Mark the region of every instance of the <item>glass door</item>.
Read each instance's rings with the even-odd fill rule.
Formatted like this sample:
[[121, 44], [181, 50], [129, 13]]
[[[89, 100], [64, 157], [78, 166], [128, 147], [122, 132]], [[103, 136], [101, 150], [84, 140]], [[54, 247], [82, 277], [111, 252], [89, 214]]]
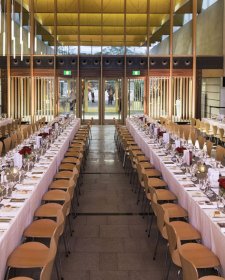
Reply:
[[81, 86], [82, 96], [81, 100], [82, 104], [82, 119], [85, 120], [89, 120], [92, 118], [95, 120], [99, 120], [99, 79], [92, 79], [86, 78], [81, 80]]
[[103, 105], [104, 103], [104, 123], [110, 120], [117, 119], [117, 120], [121, 119], [122, 97], [122, 79], [118, 78], [119, 79], [105, 79], [104, 82]]
[[76, 81], [75, 79], [67, 78], [60, 78], [59, 81], [59, 113], [76, 113]]
[[144, 78], [141, 78], [137, 79], [128, 79], [128, 83], [127, 87], [128, 91], [128, 116], [134, 115], [137, 114], [142, 114], [144, 113], [144, 109], [145, 89], [145, 80]]

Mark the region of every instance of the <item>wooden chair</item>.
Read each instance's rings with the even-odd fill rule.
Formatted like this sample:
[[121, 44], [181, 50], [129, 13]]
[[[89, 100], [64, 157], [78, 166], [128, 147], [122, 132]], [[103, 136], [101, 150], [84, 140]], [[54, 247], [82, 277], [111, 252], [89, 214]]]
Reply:
[[36, 129], [36, 126], [34, 122], [31, 126], [32, 128], [32, 133], [35, 133]]
[[37, 208], [34, 214], [35, 217], [42, 218], [57, 218], [58, 211], [59, 211], [65, 208], [68, 203], [69, 200], [69, 202], [71, 201], [70, 194], [69, 192], [66, 192], [65, 197], [65, 201], [64, 199], [63, 204], [58, 203], [54, 202], [43, 204]]
[[0, 156], [2, 156], [3, 146], [3, 142], [1, 140], [0, 142]]
[[198, 135], [198, 140], [200, 150], [201, 149], [203, 149], [205, 142], [205, 138], [204, 137], [200, 135], [199, 137]]
[[208, 249], [202, 245], [200, 244], [188, 243], [190, 244], [185, 244], [181, 246], [180, 245], [179, 252], [182, 268], [183, 276], [183, 280], [220, 280], [224, 279], [224, 278], [216, 276], [207, 276], [199, 278], [197, 268], [211, 268], [219, 266], [219, 261], [217, 257]]
[[222, 144], [225, 140], [224, 133], [224, 129], [222, 128], [218, 128], [218, 133], [217, 138]]
[[17, 144], [21, 144], [22, 140], [23, 140], [23, 138], [22, 134], [20, 130], [17, 130]]
[[216, 148], [216, 160], [219, 161], [223, 161], [225, 156], [225, 148], [221, 147], [223, 146], [218, 145]]
[[201, 121], [198, 119], [196, 119], [196, 123], [195, 128], [198, 130], [200, 130]]
[[195, 146], [197, 138], [196, 133], [193, 129], [191, 132], [191, 139], [193, 146]]
[[190, 123], [193, 128], [196, 124], [196, 119], [195, 118], [191, 118]]
[[[169, 250], [172, 262], [179, 268], [181, 268], [181, 263], [178, 249], [179, 249], [181, 245], [181, 241], [184, 242], [191, 242], [189, 241], [195, 242], [201, 240], [201, 236], [199, 232], [190, 224], [186, 222], [182, 221], [174, 221], [170, 222], [168, 215], [166, 210], [165, 213], [164, 217], [168, 240]], [[168, 269], [166, 275], [166, 279], [169, 279], [170, 266], [169, 264]]]
[[6, 132], [6, 126], [1, 126], [0, 129], [1, 136], [0, 134], [1, 138], [2, 138], [6, 137], [7, 133]]
[[187, 126], [185, 127], [184, 128], [184, 133], [183, 131], [184, 138], [187, 142], [189, 140], [190, 132], [190, 128], [191, 127]]
[[32, 132], [32, 127], [33, 126], [29, 125], [27, 127], [27, 135], [29, 138]]
[[13, 149], [16, 147], [17, 143], [17, 133], [13, 133], [11, 136], [11, 142], [12, 140], [11, 147]]
[[26, 139], [28, 136], [27, 128], [25, 126], [22, 130], [22, 133], [23, 139]]
[[153, 195], [151, 197], [151, 202], [153, 211], [157, 219], [157, 230], [158, 228], [157, 235], [157, 239], [153, 256], [154, 261], [156, 257], [159, 240], [160, 237], [162, 237], [167, 240], [168, 240], [166, 229], [164, 217], [165, 213], [166, 210], [169, 218], [170, 219], [174, 218], [179, 219], [183, 219], [188, 217], [188, 215], [187, 211], [177, 204], [169, 203], [167, 203], [160, 205], [157, 200], [156, 194], [153, 191]]
[[20, 245], [12, 252], [8, 258], [7, 263], [7, 267], [8, 267], [5, 280], [8, 279], [9, 273], [11, 268], [24, 269], [41, 268], [45, 268], [46, 272], [46, 276], [45, 280], [51, 280], [51, 272], [57, 250], [58, 241], [63, 227], [64, 229], [64, 224], [65, 220], [63, 214], [61, 214], [60, 222], [52, 235], [50, 243], [50, 248], [39, 242], [30, 242], [24, 243]]
[[207, 140], [206, 143], [207, 153], [210, 157], [211, 155], [212, 149], [213, 147], [213, 143], [211, 141]]
[[3, 140], [4, 145], [4, 149], [5, 153], [9, 152], [11, 148], [11, 144], [12, 142], [11, 137], [8, 137]]

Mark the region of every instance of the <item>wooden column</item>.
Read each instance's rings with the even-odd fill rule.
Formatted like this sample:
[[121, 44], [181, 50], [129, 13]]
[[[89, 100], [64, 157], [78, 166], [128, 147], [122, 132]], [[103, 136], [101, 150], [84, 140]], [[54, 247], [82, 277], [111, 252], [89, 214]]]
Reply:
[[150, 0], [147, 0], [147, 73], [146, 90], [146, 94], [145, 103], [146, 103], [145, 107], [145, 111], [144, 113], [148, 115], [150, 114], [149, 109], [149, 105], [150, 99], [149, 95], [150, 89], [149, 72], [150, 69], [149, 68], [150, 65], [149, 60], [149, 48], [150, 42], [149, 44], [150, 30]]
[[99, 100], [100, 103], [99, 106], [100, 113], [99, 111], [100, 118], [99, 122], [102, 126], [104, 124], [105, 108], [104, 96], [105, 92], [104, 90], [103, 71], [103, 57], [102, 53], [103, 35], [103, 0], [101, 0], [101, 55], [100, 68], [101, 66], [100, 73], [100, 85]]
[[7, 109], [8, 117], [11, 117], [12, 112], [11, 111], [11, 98], [10, 100], [11, 92], [11, 69], [10, 65], [11, 55], [11, 1], [8, 0], [6, 5], [6, 45], [7, 63], [7, 103]]
[[82, 94], [82, 90], [80, 82], [80, 0], [78, 0], [78, 36], [77, 40], [78, 39], [77, 43], [78, 47], [77, 62], [77, 66], [76, 71], [77, 69], [76, 84], [76, 117], [78, 117], [82, 119], [82, 98], [83, 100]]
[[127, 1], [125, 0], [124, 0], [124, 45], [125, 49], [124, 54], [124, 71], [123, 92], [122, 109], [122, 123], [125, 123], [125, 120], [128, 114], [128, 104], [127, 99], [128, 101], [127, 83], [127, 71], [126, 54], [126, 5]]
[[193, 99], [192, 106], [192, 117], [195, 117], [196, 113], [196, 102], [197, 98], [196, 93], [196, 76], [197, 71], [196, 54], [196, 35], [197, 13], [197, 2], [196, 0], [192, 0], [193, 9], [193, 13], [192, 30], [192, 46], [193, 64], [193, 74], [192, 91], [192, 97], [193, 95], [192, 101]]
[[169, 118], [172, 118], [173, 110], [173, 106], [174, 106], [172, 98], [173, 92], [173, 26], [174, 4], [174, 0], [170, 0], [170, 36], [169, 45], [170, 63], [170, 68], [169, 85], [169, 90], [168, 107], [168, 114]]
[[53, 108], [54, 108], [54, 117], [58, 115], [59, 113], [59, 100], [58, 83], [57, 67], [56, 63], [57, 53], [57, 0], [54, 0], [54, 98], [55, 100]]
[[33, 67], [34, 51], [34, 0], [29, 0], [30, 14], [30, 68], [31, 86], [31, 109], [31, 121], [35, 121], [35, 88], [34, 71]]

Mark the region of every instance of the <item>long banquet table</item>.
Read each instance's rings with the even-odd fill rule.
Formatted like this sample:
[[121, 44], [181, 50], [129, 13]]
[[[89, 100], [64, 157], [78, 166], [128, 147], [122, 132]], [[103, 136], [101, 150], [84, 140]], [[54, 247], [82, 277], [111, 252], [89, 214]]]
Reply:
[[167, 183], [169, 188], [178, 198], [179, 204], [185, 208], [188, 212], [189, 216], [189, 222], [196, 228], [201, 232], [202, 238], [202, 242], [209, 248], [219, 257], [221, 264], [222, 272], [221, 270], [222, 275], [225, 275], [225, 260], [224, 256], [225, 244], [225, 228], [220, 228], [216, 222], [225, 222], [225, 214], [218, 218], [214, 218], [214, 212], [216, 209], [216, 202], [214, 205], [200, 204], [199, 201], [203, 201], [208, 199], [205, 197], [200, 195], [200, 191], [196, 188], [193, 188], [193, 192], [188, 186], [188, 180], [185, 181], [182, 174], [180, 175], [174, 174], [176, 173], [170, 165], [166, 164], [168, 162], [168, 158], [165, 159], [161, 150], [154, 148], [154, 146], [150, 141], [149, 137], [145, 135], [143, 131], [138, 130], [138, 127], [133, 123], [131, 119], [126, 119], [126, 125], [129, 131], [134, 138], [136, 142], [155, 167], [160, 170], [164, 179]]
[[[28, 192], [25, 195], [23, 191], [13, 195], [14, 198], [26, 198], [24, 202], [20, 203], [16, 202], [14, 203], [10, 202], [10, 199], [5, 199], [0, 203], [7, 205], [11, 205], [10, 210], [3, 206], [0, 210], [0, 220], [6, 218], [11, 218], [10, 223], [0, 223], [0, 250], [1, 254], [0, 259], [0, 280], [4, 279], [7, 259], [10, 254], [14, 249], [21, 242], [21, 238], [24, 230], [32, 221], [34, 212], [39, 205], [40, 205], [43, 194], [47, 191], [48, 187], [52, 180], [64, 155], [68, 148], [70, 143], [80, 126], [80, 119], [75, 119], [70, 126], [67, 127], [61, 135], [57, 138], [55, 142], [46, 153], [34, 167], [33, 170], [38, 170], [32, 174], [31, 171], [29, 178], [25, 179], [21, 185], [18, 184], [18, 189], [24, 190], [23, 185]], [[3, 231], [3, 226], [5, 226]]]
[[216, 127], [221, 128], [225, 129], [225, 123], [223, 122], [218, 121], [218, 120], [207, 118], [202, 118], [202, 121], [208, 123], [212, 126], [218, 126]]

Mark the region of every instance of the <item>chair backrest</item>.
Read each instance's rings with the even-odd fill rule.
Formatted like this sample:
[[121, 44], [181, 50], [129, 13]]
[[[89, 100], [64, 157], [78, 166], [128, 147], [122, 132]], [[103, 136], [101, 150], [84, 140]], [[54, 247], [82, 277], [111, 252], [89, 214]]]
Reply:
[[1, 136], [4, 137], [5, 137], [6, 133], [6, 126], [1, 126], [0, 128], [1, 132]]
[[28, 136], [27, 128], [23, 128], [22, 132], [23, 138], [24, 139], [26, 139]]
[[178, 238], [175, 230], [172, 224], [173, 223], [165, 222], [167, 235], [168, 236], [169, 250], [172, 260], [176, 260], [176, 263], [177, 265], [179, 261], [179, 253], [178, 249], [181, 245], [179, 238]]
[[210, 157], [211, 155], [213, 144], [211, 141], [207, 140], [206, 145], [207, 149], [207, 153]]
[[219, 128], [218, 130], [219, 136], [219, 138], [222, 142], [224, 135], [224, 129], [223, 128]]
[[27, 126], [27, 130], [28, 138], [31, 134], [32, 132], [31, 128], [32, 130], [32, 126], [30, 125]]
[[3, 144], [2, 140], [1, 142], [0, 140], [0, 156], [2, 156]]
[[196, 134], [196, 133], [193, 129], [191, 132], [191, 140], [193, 145], [195, 145], [197, 139]]
[[219, 161], [223, 161], [225, 156], [225, 149], [221, 146], [218, 145], [216, 148], [216, 160]]
[[199, 129], [201, 124], [201, 121], [198, 119], [196, 119], [196, 128]]
[[66, 196], [63, 206], [62, 205], [62, 210], [64, 217], [68, 216], [70, 211], [71, 201], [71, 194], [70, 192], [66, 192]]
[[198, 272], [196, 268], [192, 262], [185, 258], [183, 254], [182, 253], [182, 245], [179, 250], [180, 259], [182, 268], [183, 280], [198, 280]]
[[142, 168], [140, 163], [137, 163], [137, 171], [138, 177], [140, 184], [143, 180], [143, 174], [144, 176], [143, 168]]
[[65, 219], [62, 212], [60, 210], [60, 212], [57, 216], [57, 226], [52, 236], [50, 243], [50, 248], [48, 258], [46, 263], [41, 272], [40, 279], [41, 280], [51, 280], [51, 276], [54, 263], [57, 251], [58, 242], [59, 238], [62, 233], [64, 227]]
[[191, 126], [195, 126], [196, 122], [196, 119], [195, 118], [191, 118], [191, 123], [190, 121], [191, 125]]
[[188, 126], [184, 128], [184, 132], [183, 132], [184, 134], [184, 138], [187, 142], [189, 140], [190, 132], [190, 127]]
[[206, 122], [205, 125], [205, 129], [206, 133], [209, 133], [210, 128], [210, 124]]
[[212, 128], [214, 136], [216, 137], [218, 128], [216, 125], [213, 125]]
[[182, 138], [183, 138], [184, 131], [184, 127], [183, 126], [179, 126], [179, 137]]
[[13, 149], [16, 147], [17, 143], [17, 133], [13, 133], [11, 137], [12, 142], [11, 147]]
[[34, 122], [31, 126], [32, 126], [32, 132], [34, 133], [36, 130], [36, 126]]
[[198, 135], [199, 148], [202, 149], [203, 149], [205, 141], [205, 138], [204, 137], [200, 135], [199, 137]]
[[23, 139], [21, 131], [19, 130], [17, 130], [17, 142], [19, 145], [22, 141], [22, 137]]
[[7, 137], [7, 138], [3, 140], [4, 144], [4, 149], [6, 154], [11, 148], [11, 144], [12, 140], [11, 142], [11, 137]]

